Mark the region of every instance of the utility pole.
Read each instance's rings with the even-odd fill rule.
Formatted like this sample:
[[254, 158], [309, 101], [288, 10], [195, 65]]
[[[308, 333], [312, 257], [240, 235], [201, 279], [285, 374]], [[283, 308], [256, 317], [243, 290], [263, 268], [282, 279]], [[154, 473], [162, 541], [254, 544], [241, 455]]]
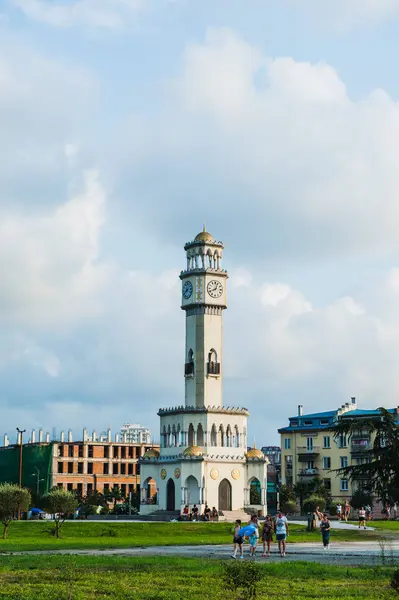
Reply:
[[[19, 487], [22, 487], [22, 476], [23, 454], [23, 434], [24, 434], [26, 430], [22, 430], [17, 427], [16, 429], [18, 433], [20, 447], [19, 468]], [[20, 507], [18, 507], [18, 508], [18, 515], [17, 517], [19, 521], [20, 519], [21, 514]]]

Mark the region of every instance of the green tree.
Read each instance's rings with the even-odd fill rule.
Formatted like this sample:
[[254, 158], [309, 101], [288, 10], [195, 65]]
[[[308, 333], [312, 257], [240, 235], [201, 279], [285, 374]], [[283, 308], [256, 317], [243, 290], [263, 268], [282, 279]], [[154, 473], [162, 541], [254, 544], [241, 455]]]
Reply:
[[7, 535], [7, 530], [17, 511], [19, 510], [24, 511], [29, 508], [31, 501], [31, 495], [29, 490], [10, 483], [0, 484], [0, 518], [3, 525], [3, 539], [6, 539]]
[[372, 501], [373, 499], [371, 494], [365, 489], [358, 489], [352, 496], [350, 503], [355, 510], [368, 505], [372, 506]]
[[115, 512], [117, 503], [122, 501], [124, 499], [120, 489], [118, 486], [114, 486], [110, 492], [108, 493], [107, 497], [109, 501], [113, 501], [113, 512]]
[[397, 414], [392, 414], [384, 408], [380, 408], [372, 414], [361, 417], [351, 417], [350, 412], [343, 415], [333, 429], [335, 439], [345, 436], [350, 443], [353, 436], [358, 434], [368, 435], [372, 442], [370, 449], [365, 449], [363, 453], [365, 460], [362, 464], [351, 465], [336, 471], [341, 474], [358, 483], [359, 487], [366, 487], [369, 492], [375, 494], [379, 500], [384, 503], [393, 504], [399, 501], [399, 430]]
[[299, 501], [300, 509], [301, 514], [303, 511], [304, 501], [307, 496], [311, 493], [311, 489], [309, 483], [310, 482], [298, 481], [298, 483], [294, 485], [293, 490], [294, 494], [296, 498]]
[[59, 538], [61, 529], [68, 515], [73, 514], [77, 507], [77, 501], [72, 493], [63, 489], [55, 488], [48, 493], [44, 498], [45, 507], [48, 512], [53, 515], [55, 524], [55, 534], [57, 538]]
[[79, 504], [79, 514], [87, 518], [87, 516], [96, 512], [99, 506], [103, 507], [107, 505], [107, 501], [104, 495], [97, 491], [92, 492], [87, 494], [85, 498], [83, 498]]
[[284, 506], [287, 502], [295, 502], [296, 500], [296, 495], [292, 487], [290, 486], [285, 485], [281, 485], [279, 491], [279, 508]]

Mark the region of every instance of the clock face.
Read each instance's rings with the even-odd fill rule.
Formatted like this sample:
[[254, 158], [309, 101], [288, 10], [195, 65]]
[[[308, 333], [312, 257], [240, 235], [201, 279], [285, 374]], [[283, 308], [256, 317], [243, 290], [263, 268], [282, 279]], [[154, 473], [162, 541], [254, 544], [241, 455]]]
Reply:
[[218, 298], [222, 295], [223, 291], [223, 287], [220, 281], [215, 280], [211, 280], [208, 284], [207, 287], [207, 291], [209, 295], [213, 298]]
[[193, 286], [191, 282], [192, 281], [185, 281], [183, 285], [182, 292], [184, 299], [188, 300], [191, 296], [193, 291]]

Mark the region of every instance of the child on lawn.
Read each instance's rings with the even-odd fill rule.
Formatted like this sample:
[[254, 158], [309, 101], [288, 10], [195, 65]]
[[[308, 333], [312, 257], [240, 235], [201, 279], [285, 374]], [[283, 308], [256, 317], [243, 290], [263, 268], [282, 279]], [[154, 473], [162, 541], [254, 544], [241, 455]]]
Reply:
[[243, 559], [243, 538], [240, 534], [239, 536], [239, 532], [241, 529], [241, 520], [237, 519], [235, 523], [234, 533], [233, 540], [234, 546], [233, 551], [232, 558], [236, 559], [237, 551], [239, 548], [240, 552], [240, 558]]

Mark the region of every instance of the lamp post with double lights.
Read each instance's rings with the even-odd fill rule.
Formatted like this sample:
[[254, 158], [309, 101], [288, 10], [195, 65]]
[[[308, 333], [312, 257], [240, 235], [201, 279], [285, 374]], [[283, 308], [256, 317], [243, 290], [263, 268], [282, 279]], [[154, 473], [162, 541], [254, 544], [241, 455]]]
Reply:
[[31, 475], [34, 477], [36, 477], [36, 490], [37, 496], [39, 496], [40, 490], [40, 482], [44, 482], [44, 478], [40, 478], [40, 470], [35, 466], [34, 468], [36, 472]]

